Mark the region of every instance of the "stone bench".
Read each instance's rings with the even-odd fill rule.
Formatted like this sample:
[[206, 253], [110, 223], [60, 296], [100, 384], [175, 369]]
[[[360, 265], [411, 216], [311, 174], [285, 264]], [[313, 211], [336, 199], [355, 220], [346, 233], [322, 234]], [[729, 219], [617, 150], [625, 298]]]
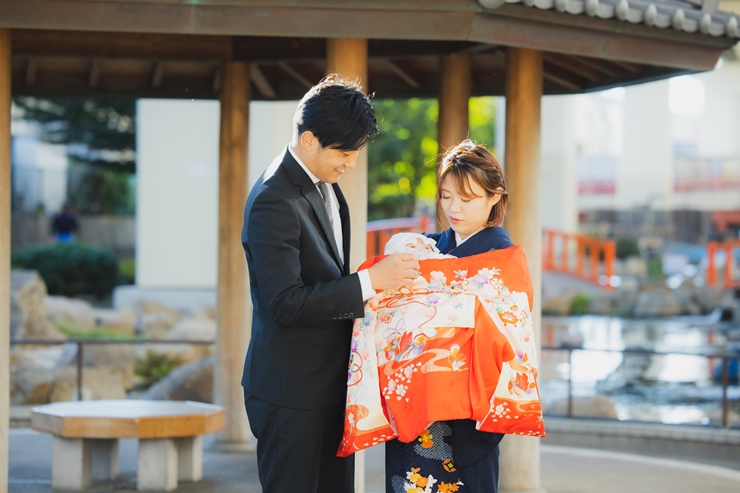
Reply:
[[65, 401], [32, 408], [32, 429], [53, 435], [52, 488], [80, 490], [91, 486], [93, 480], [109, 480], [119, 476], [118, 440], [122, 438], [135, 438], [139, 440], [137, 486], [139, 490], [159, 490], [170, 491], [177, 488], [178, 480], [197, 481], [202, 478], [203, 435], [221, 430], [225, 422], [225, 411], [219, 406], [189, 401], [185, 402], [142, 400]]

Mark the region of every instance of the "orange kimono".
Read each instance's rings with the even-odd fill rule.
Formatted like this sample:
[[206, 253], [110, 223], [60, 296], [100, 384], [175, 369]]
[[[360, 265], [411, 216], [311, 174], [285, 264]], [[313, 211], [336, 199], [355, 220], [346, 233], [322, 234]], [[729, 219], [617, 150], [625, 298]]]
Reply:
[[[431, 422], [455, 419], [474, 419], [480, 431], [538, 436], [545, 436], [537, 383], [536, 348], [533, 336], [531, 311], [532, 287], [522, 248], [515, 246], [468, 257], [420, 261], [421, 275], [413, 285], [380, 293], [366, 303], [365, 317], [355, 321], [348, 375], [348, 387], [344, 435], [337, 455], [347, 456], [357, 451], [394, 438], [407, 443], [417, 439], [423, 444]], [[367, 261], [361, 268], [366, 268], [378, 261], [380, 257]]]

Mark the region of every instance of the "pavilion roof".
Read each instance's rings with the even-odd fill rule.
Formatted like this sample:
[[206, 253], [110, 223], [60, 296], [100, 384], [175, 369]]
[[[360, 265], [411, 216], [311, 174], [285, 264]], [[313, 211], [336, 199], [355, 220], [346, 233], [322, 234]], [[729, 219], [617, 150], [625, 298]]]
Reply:
[[207, 0], [1, 0], [0, 27], [12, 28], [13, 95], [217, 98], [220, 83], [220, 65], [226, 61], [250, 62], [254, 99], [297, 99], [326, 72], [326, 37], [359, 37], [369, 39], [368, 89], [379, 97], [437, 97], [441, 55], [467, 51], [471, 58], [473, 95], [500, 95], [504, 92], [507, 46], [544, 51], [544, 94], [569, 94], [639, 83], [713, 68], [722, 52], [736, 44], [736, 16], [716, 10], [717, 0], [673, 0], [648, 3], [635, 0], [507, 0]]
[[578, 16], [586, 16], [603, 19], [615, 19], [633, 24], [642, 24], [661, 29], [669, 29], [689, 33], [699, 33], [719, 37], [740, 38], [739, 18], [737, 14], [718, 10], [719, 0], [477, 0], [480, 5], [489, 10], [494, 10], [506, 4], [519, 4], [541, 10], [552, 10]]

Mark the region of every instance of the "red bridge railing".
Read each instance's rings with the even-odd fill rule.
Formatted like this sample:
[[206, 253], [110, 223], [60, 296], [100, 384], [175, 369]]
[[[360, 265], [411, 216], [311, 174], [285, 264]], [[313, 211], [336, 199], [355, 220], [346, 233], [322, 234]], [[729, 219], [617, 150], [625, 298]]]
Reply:
[[[616, 247], [614, 241], [597, 239], [583, 235], [575, 235], [547, 229], [543, 231], [544, 236], [543, 255], [543, 269], [565, 273], [596, 283], [604, 285], [609, 288], [608, 282], [604, 283], [604, 275], [607, 280], [614, 275], [614, 266], [616, 254]], [[391, 219], [367, 222], [367, 259], [382, 254], [385, 246], [392, 235], [401, 232], [428, 232], [434, 223], [426, 216]]]
[[430, 232], [433, 225], [428, 216], [421, 216], [417, 217], [391, 219], [372, 221], [367, 223], [367, 259], [382, 254], [385, 246], [392, 235], [402, 232]]
[[724, 252], [725, 260], [724, 266], [722, 270], [722, 287], [728, 288], [740, 286], [740, 279], [735, 279], [735, 273], [736, 265], [734, 253], [736, 249], [740, 249], [740, 240], [731, 240], [723, 243], [713, 242], [709, 242], [707, 246], [707, 284], [710, 286], [718, 286], [718, 277], [719, 269], [717, 264], [716, 255], [721, 252]]
[[614, 267], [616, 255], [616, 246], [614, 240], [603, 240], [576, 234], [572, 234], [546, 229], [542, 231], [544, 236], [543, 247], [543, 269], [572, 275], [604, 286], [610, 290], [609, 278], [614, 275]]

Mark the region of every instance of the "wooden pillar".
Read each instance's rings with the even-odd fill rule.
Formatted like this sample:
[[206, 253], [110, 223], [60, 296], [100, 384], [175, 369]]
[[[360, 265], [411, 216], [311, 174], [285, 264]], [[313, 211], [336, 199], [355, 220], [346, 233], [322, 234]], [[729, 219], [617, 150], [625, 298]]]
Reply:
[[11, 54], [9, 29], [0, 29], [0, 366], [0, 445], [0, 493], [8, 493], [8, 446], [9, 418], [9, 376], [10, 276], [10, 247], [11, 219], [10, 215], [11, 199], [11, 139], [10, 135], [11, 103]]
[[[506, 155], [505, 168], [509, 198], [507, 214], [505, 224], [514, 243], [523, 247], [527, 257], [533, 285], [534, 299], [533, 319], [535, 335], [540, 348], [542, 245], [540, 209], [540, 110], [542, 91], [542, 52], [509, 47], [506, 76]], [[542, 491], [540, 485], [540, 438], [516, 436], [507, 436], [502, 440], [500, 466], [500, 489], [502, 493], [526, 493]]]
[[250, 447], [250, 433], [244, 403], [241, 381], [244, 361], [250, 337], [252, 312], [246, 259], [241, 244], [241, 232], [248, 185], [247, 151], [250, 92], [250, 81], [248, 64], [240, 62], [227, 62], [222, 69], [222, 87], [220, 96], [221, 112], [220, 117], [218, 275], [218, 327], [216, 360], [214, 376], [214, 395], [216, 403], [226, 408], [226, 425], [220, 436], [221, 446]]
[[[351, 250], [350, 267], [353, 272], [365, 259], [366, 248], [367, 211], [368, 195], [368, 175], [367, 146], [360, 151], [355, 169], [348, 171], [341, 179], [339, 183], [347, 200], [351, 215]], [[358, 79], [367, 93], [367, 40], [352, 38], [333, 38], [327, 40], [327, 73], [337, 73], [344, 77], [351, 79]]]
[[[348, 203], [351, 216], [351, 235], [350, 268], [352, 272], [365, 260], [367, 244], [368, 167], [367, 146], [359, 152], [355, 169], [346, 172], [339, 183]], [[367, 40], [354, 38], [329, 38], [327, 42], [327, 73], [337, 73], [349, 79], [358, 79], [361, 83], [365, 92], [367, 92]], [[365, 455], [363, 450], [355, 454], [355, 493], [365, 493]]]
[[[438, 151], [441, 158], [448, 149], [458, 144], [469, 136], [469, 102], [471, 91], [471, 67], [469, 53], [457, 53], [440, 57], [440, 62], [441, 78], [440, 78], [438, 126]], [[437, 219], [437, 227], [439, 231], [449, 228], [446, 218], [442, 216]]]

